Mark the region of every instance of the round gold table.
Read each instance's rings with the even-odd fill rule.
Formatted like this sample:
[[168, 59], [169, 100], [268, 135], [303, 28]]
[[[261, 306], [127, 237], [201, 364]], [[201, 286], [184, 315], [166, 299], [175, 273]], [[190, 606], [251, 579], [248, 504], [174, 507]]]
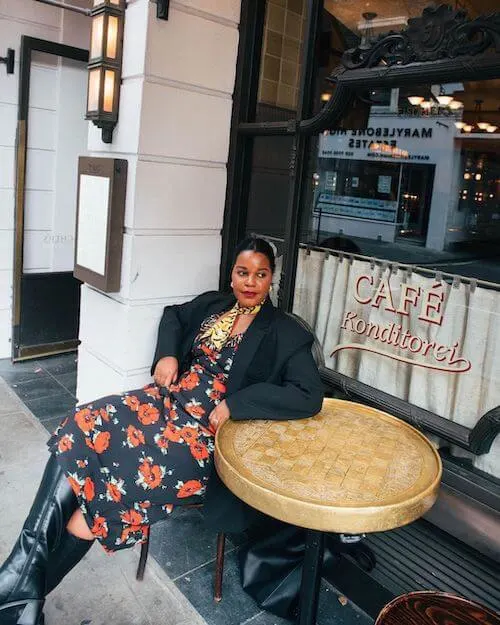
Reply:
[[215, 447], [215, 464], [221, 479], [234, 494], [251, 506], [274, 518], [308, 529], [301, 592], [299, 625], [315, 624], [325, 532], [352, 534], [389, 530], [414, 521], [427, 511], [436, 500], [442, 471], [439, 455], [429, 441], [419, 432], [404, 422], [381, 411], [356, 403], [333, 399], [325, 399], [320, 413], [309, 419], [282, 421], [227, 421], [217, 432]]

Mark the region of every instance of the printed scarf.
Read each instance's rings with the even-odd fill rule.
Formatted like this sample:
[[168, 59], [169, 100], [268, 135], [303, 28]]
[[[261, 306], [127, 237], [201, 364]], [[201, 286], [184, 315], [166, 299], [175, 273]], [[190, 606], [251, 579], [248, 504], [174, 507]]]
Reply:
[[208, 344], [212, 348], [220, 351], [230, 337], [235, 323], [238, 316], [246, 314], [255, 315], [260, 311], [262, 304], [251, 307], [241, 307], [237, 301], [228, 313], [219, 318], [203, 332], [200, 339]]

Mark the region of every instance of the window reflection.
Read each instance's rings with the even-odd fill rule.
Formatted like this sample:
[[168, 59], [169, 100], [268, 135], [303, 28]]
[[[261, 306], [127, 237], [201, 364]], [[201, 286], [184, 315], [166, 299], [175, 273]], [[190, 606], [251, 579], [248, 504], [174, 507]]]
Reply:
[[[439, 269], [451, 271], [455, 261], [463, 263], [465, 257], [471, 262], [456, 272], [499, 283], [500, 275], [492, 275], [491, 262], [498, 263], [497, 245], [500, 239], [500, 113], [500, 80], [439, 85], [421, 85], [375, 93], [376, 103], [371, 105], [366, 128], [338, 128], [323, 132], [318, 138], [312, 155], [310, 195], [303, 221], [303, 241], [320, 245], [333, 237], [348, 239], [364, 254], [404, 263], [432, 264]], [[425, 101], [433, 101], [430, 109], [419, 105]], [[472, 132], [464, 131], [463, 124], [474, 127]], [[460, 107], [449, 107], [452, 102], [460, 102]], [[483, 106], [478, 110], [478, 100]]]

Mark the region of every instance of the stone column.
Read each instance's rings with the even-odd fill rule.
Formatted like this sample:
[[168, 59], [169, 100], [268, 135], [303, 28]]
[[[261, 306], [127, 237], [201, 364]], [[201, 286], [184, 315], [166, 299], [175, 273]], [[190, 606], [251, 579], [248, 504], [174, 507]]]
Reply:
[[165, 305], [183, 302], [206, 290], [217, 288], [220, 256], [220, 241], [226, 185], [226, 168], [238, 39], [240, 0], [179, 0], [171, 3], [169, 21], [156, 19], [156, 5], [148, 0], [131, 0], [126, 11], [123, 72], [119, 121], [111, 145], [102, 144], [99, 131], [93, 126], [89, 131], [89, 151], [91, 155], [125, 157], [129, 164], [121, 284], [119, 293], [106, 294], [83, 284], [80, 320], [80, 340], [77, 395], [80, 402], [127, 389], [137, 388], [151, 379], [149, 371], [154, 350], [158, 323]]

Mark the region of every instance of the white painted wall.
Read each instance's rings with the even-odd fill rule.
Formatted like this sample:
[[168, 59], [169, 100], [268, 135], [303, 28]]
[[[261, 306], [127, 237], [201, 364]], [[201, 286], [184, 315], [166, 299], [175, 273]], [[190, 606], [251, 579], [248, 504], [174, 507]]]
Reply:
[[220, 234], [223, 218], [230, 123], [236, 62], [240, 0], [180, 0], [172, 4], [168, 21], [156, 20], [156, 6], [147, 0], [133, 0], [126, 9], [123, 73], [119, 122], [111, 145], [102, 144], [99, 129], [90, 126], [88, 147], [93, 155], [126, 158], [129, 164], [121, 286], [119, 293], [103, 294], [86, 285], [82, 290], [77, 397], [82, 402], [99, 396], [137, 387], [150, 380], [149, 371], [154, 350], [159, 319], [165, 305], [185, 301], [206, 290], [217, 288], [220, 257]]
[[[15, 75], [6, 75], [5, 66], [0, 65], [0, 359], [11, 355], [11, 328], [14, 216], [15, 146], [17, 115], [20, 43], [22, 34], [84, 48], [88, 46], [90, 22], [87, 17], [28, 0], [0, 0], [0, 39], [3, 51], [10, 47], [16, 50]], [[60, 96], [79, 98], [74, 81], [69, 93], [60, 93], [58, 87], [62, 72], [71, 72], [67, 66], [60, 70], [54, 59], [48, 61], [45, 54], [34, 59], [31, 77], [31, 101], [27, 181], [26, 212], [25, 266], [29, 270], [68, 267], [68, 255], [54, 250], [54, 245], [43, 240], [54, 230], [73, 228], [66, 218], [60, 222], [64, 200], [58, 205], [54, 193], [56, 177], [69, 187], [74, 183], [65, 177], [62, 167], [72, 168], [69, 161], [73, 156], [66, 153], [67, 163], [61, 164], [55, 156], [58, 142], [58, 133], [64, 120], [60, 119], [57, 112]], [[89, 0], [72, 0], [72, 5], [89, 6]], [[82, 122], [85, 133], [87, 124]]]

